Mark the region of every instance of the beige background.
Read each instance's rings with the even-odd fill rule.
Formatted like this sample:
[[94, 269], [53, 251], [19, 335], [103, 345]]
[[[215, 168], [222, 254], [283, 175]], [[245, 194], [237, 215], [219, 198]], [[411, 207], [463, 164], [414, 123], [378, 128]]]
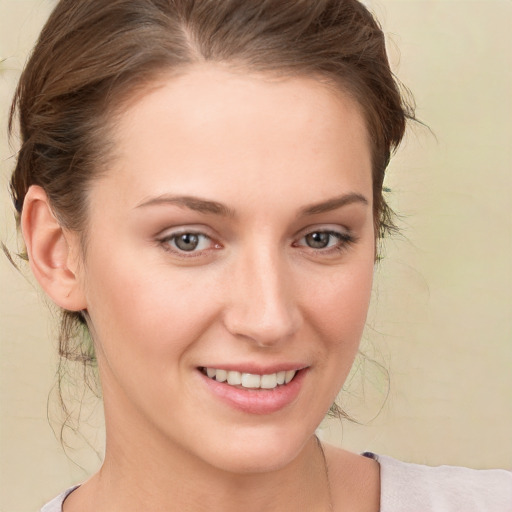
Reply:
[[[323, 437], [357, 451], [369, 450], [420, 463], [512, 468], [512, 206], [512, 122], [512, 4], [510, 0], [467, 1], [432, 0], [374, 0], [369, 2], [385, 26], [396, 74], [415, 92], [419, 116], [436, 135], [419, 126], [412, 127], [403, 148], [392, 163], [387, 183], [392, 189], [391, 202], [401, 216], [402, 236], [386, 243], [386, 258], [376, 271], [375, 296], [363, 345], [364, 351], [389, 370], [390, 388], [382, 370], [370, 362], [359, 361], [343, 400], [346, 409], [365, 425], [329, 422], [320, 430]], [[24, 512], [36, 509], [68, 485], [82, 480], [98, 465], [99, 459], [79, 435], [65, 437], [72, 446], [65, 455], [47, 420], [47, 398], [55, 379], [55, 325], [36, 288], [0, 257], [0, 512]], [[0, 0], [0, 58], [7, 58], [0, 66], [0, 238], [15, 250], [16, 238], [6, 187], [13, 160], [5, 139], [5, 120], [15, 81], [40, 27], [55, 2], [48, 0]], [[94, 428], [100, 421], [97, 408], [82, 423], [86, 440], [101, 451], [102, 434]]]

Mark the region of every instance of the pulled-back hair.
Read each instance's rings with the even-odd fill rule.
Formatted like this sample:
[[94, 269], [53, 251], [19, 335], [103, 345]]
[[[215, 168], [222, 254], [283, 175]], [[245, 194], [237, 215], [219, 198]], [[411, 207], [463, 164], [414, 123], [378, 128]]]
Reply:
[[[21, 145], [11, 183], [12, 194], [19, 219], [27, 189], [33, 184], [41, 186], [48, 196], [53, 211], [63, 226], [81, 233], [83, 241], [87, 234], [87, 192], [92, 180], [106, 169], [112, 153], [109, 134], [115, 125], [116, 114], [127, 101], [161, 75], [185, 73], [188, 67], [203, 62], [219, 63], [245, 70], [288, 76], [312, 76], [333, 83], [356, 100], [365, 118], [372, 150], [374, 219], [377, 233], [381, 236], [392, 226], [390, 211], [383, 197], [383, 178], [391, 154], [403, 137], [407, 119], [413, 117], [412, 110], [405, 102], [388, 64], [382, 30], [364, 5], [353, 0], [60, 0], [48, 20], [20, 79], [11, 111], [9, 126], [11, 133], [17, 113], [19, 121]], [[79, 312], [63, 311], [60, 339], [60, 354], [65, 357], [86, 360], [93, 357], [91, 351], [73, 345], [71, 334], [79, 327], [85, 327], [85, 320]]]

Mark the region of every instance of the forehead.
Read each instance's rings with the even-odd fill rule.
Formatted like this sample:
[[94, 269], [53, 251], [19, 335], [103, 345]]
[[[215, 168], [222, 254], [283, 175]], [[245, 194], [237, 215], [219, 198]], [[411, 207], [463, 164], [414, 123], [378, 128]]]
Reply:
[[232, 200], [241, 194], [260, 195], [262, 200], [283, 202], [282, 190], [301, 189], [306, 203], [336, 192], [356, 192], [371, 189], [371, 155], [365, 123], [358, 104], [347, 94], [310, 77], [278, 78], [262, 74], [238, 73], [212, 65], [203, 65], [192, 69], [180, 76], [161, 79], [149, 88], [147, 93], [133, 98], [119, 117], [112, 133], [116, 157], [110, 170], [103, 179], [114, 179], [128, 201], [138, 201], [143, 196], [174, 193], [230, 196]]

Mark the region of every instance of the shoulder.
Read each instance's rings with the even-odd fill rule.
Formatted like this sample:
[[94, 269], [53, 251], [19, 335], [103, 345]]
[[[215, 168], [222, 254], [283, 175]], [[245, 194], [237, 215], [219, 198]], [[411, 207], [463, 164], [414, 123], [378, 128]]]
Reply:
[[64, 501], [70, 493], [74, 491], [78, 486], [75, 486], [68, 489], [42, 507], [41, 512], [62, 512], [62, 506]]
[[360, 512], [374, 512], [379, 509], [380, 492], [379, 478], [379, 465], [377, 461], [333, 446], [325, 443], [323, 447], [326, 460], [332, 501], [334, 510], [352, 510]]
[[386, 456], [367, 454], [376, 460], [380, 464], [381, 487], [381, 512], [402, 512], [414, 510], [445, 512], [512, 512], [512, 472], [504, 470], [476, 470], [462, 467], [446, 466], [433, 467], [422, 465], [402, 462]]

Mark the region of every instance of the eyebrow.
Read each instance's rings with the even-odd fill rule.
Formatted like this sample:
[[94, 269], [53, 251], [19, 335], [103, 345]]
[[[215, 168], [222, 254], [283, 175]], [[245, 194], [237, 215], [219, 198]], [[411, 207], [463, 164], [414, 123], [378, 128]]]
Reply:
[[202, 213], [209, 214], [213, 214], [226, 217], [235, 217], [235, 212], [231, 209], [219, 202], [208, 200], [193, 196], [176, 196], [163, 194], [165, 195], [154, 197], [144, 201], [135, 207], [138, 208], [157, 205], [164, 205], [169, 204], [187, 208]]
[[[215, 201], [208, 200], [193, 196], [176, 196], [164, 194], [144, 201], [135, 207], [138, 208], [150, 206], [171, 204], [190, 209], [202, 213], [234, 218], [236, 215], [235, 211], [223, 204]], [[362, 195], [358, 193], [350, 193], [332, 198], [322, 202], [309, 205], [303, 208], [299, 212], [299, 216], [307, 216], [319, 214], [327, 212], [355, 203], [360, 203], [364, 205], [369, 205], [368, 200]]]
[[325, 201], [307, 206], [301, 209], [299, 213], [300, 216], [306, 216], [319, 214], [331, 211], [353, 203], [360, 203], [367, 206], [369, 203], [367, 199], [362, 195], [358, 193], [350, 193], [332, 198]]

